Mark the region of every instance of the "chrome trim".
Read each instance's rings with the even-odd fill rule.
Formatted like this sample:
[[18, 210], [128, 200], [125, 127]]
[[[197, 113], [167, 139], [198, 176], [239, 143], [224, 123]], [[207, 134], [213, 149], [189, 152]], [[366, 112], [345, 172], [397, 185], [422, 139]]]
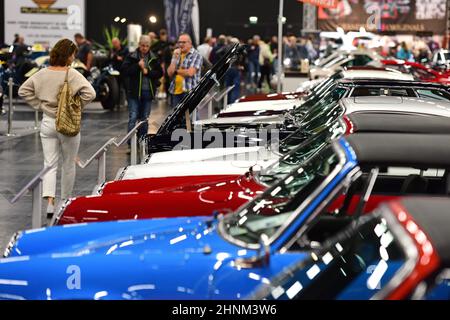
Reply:
[[10, 256], [12, 249], [15, 245], [18, 239], [22, 236], [22, 232], [20, 230], [19, 232], [15, 232], [13, 235], [5, 248], [3, 255], [3, 258], [7, 258]]
[[107, 182], [103, 182], [103, 183], [99, 185], [95, 185], [95, 186], [92, 192], [92, 195], [101, 195], [103, 191], [104, 187], [106, 183]]
[[297, 219], [300, 214], [323, 190], [337, 175], [343, 168], [346, 162], [345, 152], [342, 150], [337, 141], [331, 143], [332, 147], [338, 156], [339, 158], [339, 162], [331, 173], [313, 193], [307, 198], [303, 202], [289, 217], [287, 220], [269, 240], [269, 244], [271, 245], [275, 242], [277, 238], [281, 236], [284, 231]]
[[49, 226], [53, 226], [57, 225], [57, 224], [61, 218], [66, 208], [72, 203], [75, 198], [69, 198], [64, 202], [58, 210], [53, 216], [50, 222]]
[[[290, 217], [286, 221], [278, 230], [269, 240], [269, 246], [272, 246], [273, 242], [298, 218], [299, 214], [303, 211], [305, 207], [309, 206], [312, 201], [335, 177], [342, 169], [346, 161], [345, 152], [341, 148], [338, 141], [336, 141], [331, 144], [334, 150], [340, 159], [334, 170], [331, 173], [313, 193], [309, 195], [297, 209], [291, 213]], [[227, 241], [238, 246], [254, 250], [258, 250], [260, 248], [259, 244], [250, 244], [238, 239], [236, 239], [227, 233], [224, 226], [224, 220], [222, 216], [218, 223], [218, 231], [221, 236]], [[252, 201], [253, 203], [256, 199], [260, 199], [268, 192], [282, 181], [284, 181], [284, 179], [275, 185], [274, 185], [269, 189], [262, 195], [256, 198]], [[249, 206], [249, 203], [246, 203], [242, 208]], [[299, 167], [291, 171], [297, 170], [300, 166]], [[234, 212], [241, 211], [239, 209]]]
[[342, 182], [338, 184], [330, 194], [320, 205], [300, 228], [298, 232], [289, 240], [286, 243], [280, 250], [280, 251], [284, 250], [288, 250], [303, 234], [309, 227], [309, 225], [319, 214], [324, 208], [330, 204], [330, 202], [336, 195], [342, 187], [348, 188], [351, 184], [359, 178], [362, 174], [361, 170], [359, 166], [358, 166], [351, 170]]
[[117, 173], [115, 178], [114, 179], [115, 181], [120, 180], [122, 180], [124, 175], [125, 175], [126, 171], [128, 170], [129, 166], [124, 166], [126, 167], [119, 168], [119, 169]]
[[402, 246], [407, 258], [405, 263], [387, 284], [370, 299], [372, 300], [383, 300], [407, 278], [413, 271], [418, 261], [418, 252], [415, 244], [410, 235], [405, 230], [396, 217], [392, 214], [390, 210], [386, 205], [380, 208], [381, 213], [381, 217], [385, 218], [390, 230], [395, 234], [395, 240]]

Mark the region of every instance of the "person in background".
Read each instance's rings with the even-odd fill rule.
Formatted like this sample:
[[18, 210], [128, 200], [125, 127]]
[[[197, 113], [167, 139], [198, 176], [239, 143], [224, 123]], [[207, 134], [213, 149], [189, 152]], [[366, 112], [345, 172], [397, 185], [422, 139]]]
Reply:
[[12, 55], [12, 60], [14, 63], [16, 70], [16, 81], [21, 84], [25, 79], [25, 73], [29, 71], [31, 67], [27, 61], [26, 57], [29, 52], [29, 46], [25, 44], [24, 37], [18, 36], [17, 42], [14, 45]]
[[[239, 60], [234, 61], [230, 67], [225, 74], [224, 78], [226, 87], [234, 86], [232, 90], [228, 94], [228, 103], [233, 103], [239, 98], [240, 92], [241, 71], [243, 70], [243, 61]], [[230, 46], [239, 43], [239, 39], [235, 38], [230, 38]]]
[[203, 57], [203, 61], [201, 74], [204, 75], [212, 66], [213, 65], [209, 59], [212, 51], [214, 47], [215, 39], [216, 38], [211, 37], [207, 37], [204, 39], [204, 43], [198, 46], [197, 49], [202, 57]]
[[297, 37], [293, 35], [292, 35], [288, 37], [288, 43], [285, 45], [284, 50], [284, 59], [289, 59], [290, 63], [289, 67], [290, 67], [291, 70], [299, 70], [300, 64], [302, 59], [307, 59], [308, 57], [308, 53], [305, 46], [303, 45], [299, 45], [297, 42]]
[[270, 82], [272, 73], [272, 69], [273, 55], [270, 49], [270, 46], [265, 42], [261, 40], [260, 40], [259, 44], [260, 50], [259, 60], [261, 75], [259, 79], [258, 85], [258, 89], [261, 90], [264, 79], [267, 81], [268, 87], [270, 91], [271, 86]]
[[407, 61], [412, 61], [414, 60], [412, 52], [409, 49], [405, 42], [401, 42], [400, 48], [397, 52], [397, 59], [399, 59]]
[[256, 89], [258, 84], [260, 69], [259, 57], [260, 55], [260, 45], [259, 47], [260, 38], [258, 35], [254, 35], [252, 39], [249, 43], [249, 47], [247, 51], [247, 83], [250, 88]]
[[209, 62], [213, 65], [217, 63], [220, 60], [221, 56], [224, 52], [223, 48], [225, 48], [227, 43], [227, 39], [225, 35], [219, 35], [218, 39], [216, 44], [212, 49], [209, 56]]
[[111, 40], [112, 47], [110, 50], [109, 56], [111, 61], [112, 67], [116, 70], [120, 70], [125, 59], [129, 52], [128, 48], [126, 46], [122, 46], [122, 44], [119, 38], [116, 37]]
[[157, 36], [155, 32], [150, 31], [148, 34], [148, 35], [150, 39], [151, 46], [152, 46], [158, 41]]
[[[112, 47], [109, 54], [110, 61], [112, 66], [115, 70], [120, 71], [123, 63], [125, 59], [129, 53], [128, 47], [122, 45], [121, 40], [116, 37], [111, 40]], [[121, 98], [120, 99], [121, 103], [119, 104], [123, 105], [124, 95], [123, 93], [125, 89], [124, 84], [124, 79], [122, 73], [118, 78], [120, 93]]]
[[86, 40], [82, 34], [78, 33], [73, 36], [78, 47], [78, 52], [75, 58], [76, 59], [80, 60], [83, 64], [85, 64], [87, 71], [89, 72], [93, 65], [93, 59], [92, 46], [90, 42]]
[[159, 39], [152, 45], [151, 50], [157, 55], [160, 60], [162, 69], [164, 74], [162, 79], [162, 83], [160, 87], [159, 94], [158, 92], [160, 98], [166, 98], [168, 94], [168, 89], [170, 84], [170, 80], [167, 74], [167, 69], [170, 64], [172, 56], [172, 50], [173, 43], [169, 42], [167, 30], [162, 28], [159, 32]]
[[178, 48], [174, 50], [170, 65], [167, 70], [168, 74], [172, 79], [169, 90], [172, 97], [171, 105], [173, 109], [187, 94], [190, 91], [197, 85], [200, 79], [201, 70], [203, 59], [199, 52], [193, 48], [191, 37], [185, 33], [179, 35], [177, 43]]
[[212, 37], [207, 37], [204, 39], [204, 43], [198, 46], [197, 49], [200, 54], [203, 58], [204, 60], [208, 60], [209, 62], [209, 58], [214, 45], [214, 41]]
[[52, 168], [43, 178], [43, 197], [48, 200], [47, 215], [51, 217], [55, 208], [56, 186], [58, 160], [61, 155], [63, 161], [61, 179], [61, 199], [71, 198], [75, 180], [76, 168], [76, 159], [80, 143], [80, 133], [73, 137], [66, 136], [56, 131], [56, 115], [58, 107], [58, 95], [65, 80], [66, 73], [68, 72], [68, 82], [72, 93], [80, 96], [83, 107], [94, 99], [96, 94], [90, 83], [77, 71], [69, 67], [75, 58], [77, 47], [70, 39], [62, 39], [57, 42], [50, 53], [49, 67], [41, 70], [29, 78], [19, 89], [19, 95], [36, 110], [44, 111], [40, 129], [40, 135], [43, 149], [44, 161], [44, 166]]
[[[127, 56], [122, 66], [121, 71], [125, 79], [129, 112], [128, 133], [134, 128], [138, 121], [147, 121], [151, 111], [151, 103], [156, 94], [156, 90], [159, 86], [159, 80], [163, 74], [160, 61], [156, 55], [150, 50], [151, 40], [146, 34], [140, 37], [138, 49]], [[139, 139], [143, 139], [148, 134], [148, 121], [138, 129], [138, 135]]]

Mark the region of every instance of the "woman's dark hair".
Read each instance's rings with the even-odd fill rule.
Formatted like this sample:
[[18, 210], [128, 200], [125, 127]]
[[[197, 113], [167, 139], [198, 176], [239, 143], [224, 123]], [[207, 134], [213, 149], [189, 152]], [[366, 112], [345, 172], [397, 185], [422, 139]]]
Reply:
[[52, 49], [50, 53], [50, 59], [49, 64], [52, 66], [67, 66], [69, 58], [75, 53], [76, 54], [78, 50], [77, 45], [76, 47], [75, 43], [68, 39], [63, 39], [58, 41]]

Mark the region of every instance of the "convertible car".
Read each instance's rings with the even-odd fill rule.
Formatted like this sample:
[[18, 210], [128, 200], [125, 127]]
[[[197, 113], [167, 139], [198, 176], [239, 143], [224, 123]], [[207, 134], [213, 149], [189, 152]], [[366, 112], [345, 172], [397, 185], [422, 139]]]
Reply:
[[411, 74], [414, 78], [422, 81], [439, 83], [448, 85], [450, 82], [450, 74], [437, 71], [431, 68], [425, 66], [419, 63], [400, 60], [382, 60], [381, 63], [387, 67], [401, 71], [401, 72]]
[[410, 81], [374, 79], [344, 79], [337, 81], [327, 81], [323, 88], [318, 95], [312, 97], [305, 102], [301, 102], [298, 107], [289, 110], [283, 109], [282, 105], [283, 101], [279, 101], [277, 110], [271, 109], [266, 112], [266, 110], [253, 111], [242, 108], [232, 113], [229, 108], [224, 112], [219, 113], [216, 118], [197, 121], [195, 124], [205, 126], [228, 126], [232, 125], [237, 126], [255, 121], [261, 125], [264, 123], [274, 125], [281, 125], [287, 116], [301, 119], [302, 115], [325, 96], [336, 91], [340, 93], [340, 97], [381, 96], [398, 96], [416, 98], [427, 98], [432, 95], [434, 100], [450, 101], [450, 91], [448, 86], [440, 84], [419, 82], [420, 81]]
[[[256, 196], [306, 159], [328, 145], [331, 140], [346, 133], [381, 132], [445, 134], [450, 134], [450, 122], [444, 117], [404, 113], [394, 114], [372, 113], [356, 113], [346, 118], [346, 122], [336, 121], [297, 146], [294, 137], [281, 145], [280, 151], [285, 153], [280, 160], [266, 168], [253, 168], [241, 175], [211, 175], [164, 178], [146, 178], [109, 182], [104, 185], [100, 196], [89, 196], [74, 198], [68, 201], [54, 217], [52, 224], [66, 224], [127, 219], [140, 219], [160, 217], [168, 217], [192, 215], [209, 215], [213, 212], [228, 212], [235, 209]], [[189, 212], [185, 209], [189, 205]]]
[[[440, 101], [449, 95], [445, 91], [422, 88], [390, 87], [374, 86], [356, 87], [352, 89], [358, 96], [353, 98], [341, 98], [345, 93], [344, 89], [337, 89], [327, 94], [305, 113], [304, 117], [287, 115], [282, 126], [291, 130], [296, 129], [295, 133], [291, 134], [291, 138], [295, 137], [297, 146], [304, 139], [312, 135], [323, 124], [331, 123], [339, 116], [345, 113], [350, 114], [359, 112], [404, 113], [418, 113], [426, 115], [437, 115], [450, 118], [450, 101]], [[212, 148], [161, 152], [149, 156], [145, 164], [130, 166], [120, 169], [115, 180], [119, 180], [158, 177], [172, 177], [210, 175], [244, 174], [250, 166], [256, 164], [266, 167], [276, 161], [279, 156], [277, 144], [272, 141], [270, 147], [234, 148]], [[208, 160], [206, 168], [204, 160]], [[420, 94], [421, 98], [414, 95]], [[294, 140], [285, 138], [290, 141]]]
[[[309, 99], [302, 106], [292, 109], [292, 113], [285, 114], [287, 108], [280, 106], [276, 107], [273, 102], [268, 102], [272, 107], [268, 111], [266, 106], [261, 110], [253, 111], [250, 115], [227, 113], [227, 117], [222, 117], [208, 121], [198, 121], [191, 123], [189, 115], [198, 107], [211, 89], [225, 73], [233, 62], [239, 55], [242, 49], [237, 45], [229, 50], [220, 61], [207, 72], [195, 89], [191, 91], [167, 118], [161, 126], [156, 134], [147, 137], [147, 153], [152, 154], [156, 152], [185, 149], [200, 149], [208, 147], [238, 147], [256, 145], [261, 146], [268, 143], [274, 139], [283, 139], [296, 130], [295, 125], [283, 123], [287, 117], [293, 118], [299, 122], [306, 113], [329, 94], [333, 94], [335, 101], [344, 95], [348, 97], [353, 87], [350, 83], [341, 90], [336, 90], [336, 94], [332, 92], [337, 85], [333, 79], [325, 82], [315, 94], [313, 99]], [[406, 82], [402, 84], [414, 87], [414, 83]], [[299, 106], [300, 100], [296, 100]], [[438, 90], [443, 88], [434, 87]]]
[[6, 299], [237, 299], [249, 296], [261, 282], [266, 282], [285, 268], [299, 261], [308, 259], [311, 251], [320, 249], [328, 239], [347, 226], [361, 214], [372, 211], [382, 201], [416, 193], [442, 195], [448, 192], [448, 174], [426, 176], [421, 174], [404, 176], [392, 173], [391, 169], [407, 167], [422, 169], [450, 169], [450, 151], [447, 135], [395, 134], [374, 134], [364, 133], [337, 140], [288, 174], [284, 179], [273, 185], [261, 195], [233, 213], [223, 216], [121, 221], [54, 227], [22, 232], [13, 237], [0, 261], [0, 297]]
[[220, 113], [225, 113], [248, 110], [253, 111], [261, 110], [265, 107], [271, 108], [271, 104], [263, 101], [271, 101], [277, 103], [277, 100], [281, 104], [285, 100], [292, 100], [296, 99], [301, 102], [307, 100], [317, 93], [325, 84], [326, 82], [335, 81], [342, 79], [346, 79], [350, 80], [355, 79], [373, 79], [396, 80], [415, 80], [412, 75], [392, 69], [381, 67], [351, 67], [337, 72], [329, 77], [318, 80], [311, 80], [304, 82], [295, 92], [289, 92], [265, 94], [258, 94], [241, 97], [236, 103], [230, 104]]
[[[336, 80], [339, 78], [346, 79], [353, 79], [362, 78], [394, 80], [414, 80], [414, 77], [409, 74], [382, 67], [372, 67], [367, 66], [363, 67], [350, 67], [338, 72], [330, 77]], [[255, 94], [242, 97], [236, 101], [240, 103], [245, 102], [250, 102], [272, 100], [287, 100], [304, 98], [314, 92], [318, 86], [329, 78], [323, 78], [321, 79], [311, 80], [303, 82], [294, 92], [288, 92], [264, 94]], [[226, 112], [228, 108], [223, 111]]]
[[450, 241], [450, 198], [436, 198], [412, 197], [401, 199], [382, 205], [370, 215], [359, 218], [354, 224], [327, 241], [319, 251], [312, 252], [309, 258], [288, 267], [266, 284], [263, 285], [250, 297], [254, 299], [277, 300], [304, 299], [349, 299], [353, 300], [384, 299], [411, 299], [450, 300], [450, 285], [448, 275], [450, 264], [447, 245]]

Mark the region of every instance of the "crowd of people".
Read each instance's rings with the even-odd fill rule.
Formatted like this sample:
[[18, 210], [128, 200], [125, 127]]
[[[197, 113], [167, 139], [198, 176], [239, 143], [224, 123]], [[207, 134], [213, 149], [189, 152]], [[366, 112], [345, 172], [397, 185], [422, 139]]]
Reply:
[[[147, 120], [150, 116], [152, 101], [157, 98], [167, 99], [169, 108], [176, 107], [198, 83], [202, 75], [221, 59], [231, 45], [238, 43], [247, 45], [246, 55], [234, 63], [225, 75], [224, 85], [235, 87], [229, 93], [228, 101], [234, 102], [241, 93], [242, 84], [246, 85], [247, 90], [255, 92], [272, 90], [271, 79], [276, 72], [279, 58], [277, 36], [264, 40], [257, 34], [246, 41], [230, 36], [206, 37], [196, 49], [190, 35], [185, 33], [180, 34], [175, 42], [169, 41], [167, 31], [163, 29], [157, 33], [151, 32], [140, 37], [137, 49], [130, 52], [118, 37], [112, 39], [108, 59], [114, 69], [120, 71], [119, 83], [125, 94], [129, 112], [128, 131], [132, 130], [137, 122]], [[50, 167], [59, 156], [63, 158], [62, 198], [70, 198], [75, 177], [75, 159], [80, 143], [80, 136], [67, 137], [56, 131], [55, 120], [58, 103], [58, 92], [66, 74], [74, 92], [81, 94], [83, 106], [95, 99], [95, 91], [91, 84], [80, 74], [74, 71], [69, 72], [71, 63], [76, 59], [84, 63], [88, 72], [95, 64], [92, 43], [80, 34], [74, 34], [74, 40], [62, 39], [51, 49], [49, 67], [25, 80], [19, 91], [19, 95], [33, 107], [42, 111], [44, 115], [41, 125], [41, 137], [44, 154], [44, 163]], [[283, 65], [293, 70], [300, 70], [302, 61], [311, 62], [319, 57], [319, 49], [310, 38], [297, 38], [294, 34], [282, 38], [283, 58]], [[440, 47], [434, 42], [416, 42], [412, 49], [404, 42], [385, 48], [380, 47], [382, 54], [404, 60], [421, 62], [430, 58], [433, 51]], [[56, 166], [44, 178], [44, 195], [48, 200], [48, 214], [54, 213], [56, 184]], [[24, 42], [24, 38], [17, 35], [14, 42], [13, 59], [19, 69], [23, 64], [28, 47]], [[141, 139], [147, 135], [148, 124], [140, 128], [138, 135]]]

